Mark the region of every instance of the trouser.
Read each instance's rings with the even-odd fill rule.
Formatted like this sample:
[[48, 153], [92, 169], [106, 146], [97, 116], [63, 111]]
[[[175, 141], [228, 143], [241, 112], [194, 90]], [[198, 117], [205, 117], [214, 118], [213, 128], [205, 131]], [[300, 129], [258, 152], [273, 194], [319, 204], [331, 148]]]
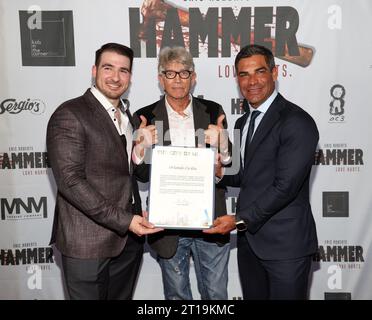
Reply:
[[307, 298], [308, 280], [311, 264], [311, 256], [307, 256], [294, 259], [284, 260], [263, 260], [257, 257], [253, 251], [244, 235], [238, 235], [238, 265], [243, 294], [243, 298], [247, 300], [278, 300], [303, 300]]
[[137, 236], [129, 233], [126, 245], [123, 250], [118, 256], [113, 258], [93, 259], [79, 259], [68, 257], [62, 254], [62, 263], [67, 290], [71, 300], [128, 300], [132, 298], [139, 269], [142, 260], [143, 248], [143, 242]]
[[191, 290], [189, 274], [190, 268], [190, 259], [192, 254], [194, 263], [198, 289], [202, 300], [226, 300], [228, 297], [227, 293], [228, 273], [228, 266], [230, 251], [230, 243], [220, 246], [215, 243], [205, 241], [201, 238], [185, 237], [180, 237], [175, 255], [171, 259], [159, 258], [158, 259], [162, 272], [165, 299], [170, 300], [192, 300], [193, 298]]

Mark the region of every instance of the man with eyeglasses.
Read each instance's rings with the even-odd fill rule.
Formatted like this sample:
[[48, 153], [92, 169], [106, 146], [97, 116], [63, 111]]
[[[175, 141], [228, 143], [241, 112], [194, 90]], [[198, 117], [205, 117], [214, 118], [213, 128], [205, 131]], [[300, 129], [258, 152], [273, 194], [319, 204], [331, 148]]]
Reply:
[[[225, 115], [221, 106], [215, 102], [193, 97], [190, 92], [196, 80], [193, 59], [190, 53], [183, 47], [167, 47], [160, 50], [158, 65], [158, 78], [165, 95], [158, 101], [137, 111], [136, 115], [140, 117], [143, 125], [150, 124], [147, 128], [162, 120], [164, 139], [159, 138], [160, 144], [163, 140], [165, 146], [200, 147], [200, 144], [214, 145], [211, 135], [216, 128], [226, 127]], [[156, 251], [162, 272], [165, 300], [193, 300], [189, 276], [191, 255], [194, 263], [199, 293], [202, 300], [227, 299], [228, 265], [230, 250], [229, 235], [206, 235], [201, 231], [165, 230], [156, 236], [148, 238], [150, 246]], [[224, 187], [215, 187], [215, 211], [218, 216], [226, 214], [225, 191]], [[228, 160], [228, 143], [226, 139], [220, 146], [219, 152], [223, 154], [224, 160]], [[144, 155], [144, 145], [136, 144], [135, 151], [139, 157]], [[206, 139], [202, 141], [197, 141], [197, 132], [203, 132]]]

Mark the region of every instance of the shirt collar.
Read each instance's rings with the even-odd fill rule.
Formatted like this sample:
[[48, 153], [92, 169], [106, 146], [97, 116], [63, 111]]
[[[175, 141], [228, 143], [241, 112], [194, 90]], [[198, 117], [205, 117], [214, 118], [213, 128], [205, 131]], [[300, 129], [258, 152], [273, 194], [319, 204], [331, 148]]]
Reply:
[[[110, 109], [115, 108], [118, 106], [113, 106], [111, 102], [93, 85], [90, 90], [95, 97], [107, 111], [112, 110]], [[120, 103], [121, 103], [124, 109], [123, 108], [124, 113], [127, 109], [127, 104], [123, 103], [123, 101], [124, 100], [120, 99]]]
[[[193, 98], [191, 94], [189, 96], [190, 101], [185, 110], [183, 111], [186, 116], [187, 117], [188, 117], [192, 116], [193, 112], [192, 107], [192, 102]], [[177, 113], [170, 105], [167, 100], [166, 95], [165, 98], [165, 103], [168, 115], [178, 115], [179, 117], [179, 113]]]
[[278, 93], [278, 92], [275, 88], [273, 92], [268, 99], [257, 108], [253, 108], [249, 103], [250, 115], [253, 111], [257, 110], [264, 114], [265, 113], [266, 113], [269, 108], [276, 97]]

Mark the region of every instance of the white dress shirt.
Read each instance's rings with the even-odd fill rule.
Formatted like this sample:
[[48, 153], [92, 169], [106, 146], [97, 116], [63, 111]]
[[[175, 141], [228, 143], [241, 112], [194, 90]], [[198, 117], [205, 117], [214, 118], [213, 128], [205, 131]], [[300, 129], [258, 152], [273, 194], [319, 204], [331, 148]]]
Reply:
[[256, 110], [262, 112], [256, 117], [255, 121], [255, 125], [254, 130], [252, 135], [252, 139], [262, 119], [272, 103], [276, 97], [278, 93], [275, 89], [268, 99], [257, 108], [256, 109], [250, 106], [249, 104], [250, 114], [243, 128], [242, 134], [241, 145], [241, 155], [243, 166], [244, 164], [245, 145], [246, 143], [247, 133], [252, 113], [252, 112]]
[[192, 104], [192, 97], [190, 94], [190, 101], [183, 113], [185, 115], [181, 115], [178, 113], [171, 107], [166, 98], [165, 99], [165, 103], [168, 116], [170, 137], [172, 146], [191, 147], [195, 147], [195, 134], [193, 113]]
[[116, 107], [112, 105], [112, 104], [94, 85], [91, 88], [92, 95], [93, 94], [107, 112], [112, 120], [117, 130], [119, 135], [124, 134], [126, 138], [127, 142], [127, 146], [128, 162], [130, 166], [132, 148], [133, 138], [133, 128], [130, 122], [126, 111], [128, 107], [127, 105], [123, 104], [121, 100], [120, 101], [124, 109], [124, 114], [120, 109], [121, 117], [121, 122], [120, 127], [118, 120], [115, 116]]

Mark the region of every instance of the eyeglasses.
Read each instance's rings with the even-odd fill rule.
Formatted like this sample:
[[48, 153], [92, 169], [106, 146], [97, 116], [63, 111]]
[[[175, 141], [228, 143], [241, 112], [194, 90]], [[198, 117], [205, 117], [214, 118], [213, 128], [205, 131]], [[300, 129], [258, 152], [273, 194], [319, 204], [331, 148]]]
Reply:
[[166, 71], [162, 71], [162, 72], [168, 80], [169, 79], [174, 79], [178, 74], [181, 79], [188, 79], [191, 75], [194, 72], [192, 71], [186, 70], [182, 70], [178, 72], [177, 71], [169, 70], [164, 70]]

